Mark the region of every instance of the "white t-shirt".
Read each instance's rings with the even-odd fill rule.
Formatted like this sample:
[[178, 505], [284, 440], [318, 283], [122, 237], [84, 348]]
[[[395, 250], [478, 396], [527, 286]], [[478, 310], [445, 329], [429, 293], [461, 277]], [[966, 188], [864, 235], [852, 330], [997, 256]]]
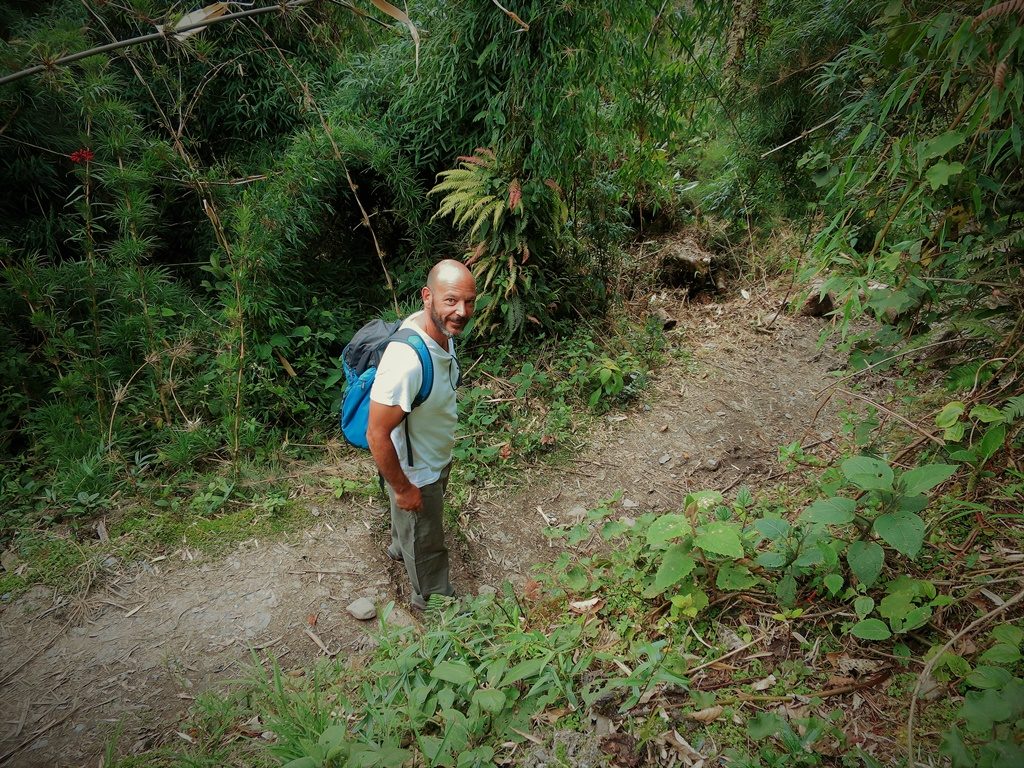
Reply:
[[414, 410], [412, 404], [422, 384], [422, 366], [415, 350], [406, 343], [393, 343], [388, 345], [381, 359], [370, 394], [371, 400], [386, 405], [399, 405], [408, 414], [406, 418], [412, 448], [413, 464], [409, 466], [405, 423], [400, 423], [390, 434], [402, 468], [413, 485], [423, 487], [437, 481], [442, 471], [451, 461], [457, 423], [456, 386], [459, 375], [453, 340], [448, 339], [448, 350], [442, 349], [416, 322], [423, 310], [406, 318], [401, 327], [413, 329], [422, 337], [431, 356], [434, 372], [433, 386], [426, 400]]

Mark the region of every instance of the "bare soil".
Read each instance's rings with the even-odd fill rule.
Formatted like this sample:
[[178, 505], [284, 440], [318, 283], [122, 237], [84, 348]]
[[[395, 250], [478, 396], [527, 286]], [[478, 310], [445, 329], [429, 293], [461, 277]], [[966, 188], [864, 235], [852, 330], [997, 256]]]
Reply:
[[[110, 565], [86, 594], [70, 599], [40, 586], [0, 607], [0, 766], [97, 766], [106, 743], [119, 728], [118, 752], [135, 753], [185, 737], [176, 733], [178, 720], [199, 692], [245, 675], [253, 652], [276, 655], [285, 667], [305, 666], [325, 651], [343, 658], [367, 648], [374, 623], [356, 621], [345, 609], [357, 597], [405, 606], [408, 598], [404, 571], [383, 555], [387, 534], [382, 503], [363, 497], [334, 497], [312, 486], [297, 489], [301, 500], [318, 514], [317, 525], [279, 541], [247, 541], [226, 557], [211, 560], [187, 549], [150, 562]], [[673, 354], [630, 410], [603, 417], [568, 465], [525, 464], [508, 487], [470, 489], [460, 514], [462, 536], [451, 536], [453, 580], [458, 590], [469, 592], [508, 581], [521, 586], [535, 564], [552, 559], [557, 552], [540, 532], [548, 521], [568, 522], [621, 488], [623, 508], [640, 512], [679, 509], [686, 492], [702, 489], [763, 488], [777, 482], [783, 471], [777, 459], [778, 446], [800, 440], [811, 451], [829, 452], [842, 402], [819, 397], [843, 362], [833, 349], [816, 344], [824, 321], [785, 313], [772, 320], [785, 288], [754, 289], [747, 299], [736, 290], [718, 303], [684, 303], [674, 295], [653, 296], [649, 302], [680, 320], [666, 335]], [[319, 472], [355, 477], [373, 472], [365, 456], [353, 453]], [[418, 619], [399, 607], [394, 620], [412, 623]]]

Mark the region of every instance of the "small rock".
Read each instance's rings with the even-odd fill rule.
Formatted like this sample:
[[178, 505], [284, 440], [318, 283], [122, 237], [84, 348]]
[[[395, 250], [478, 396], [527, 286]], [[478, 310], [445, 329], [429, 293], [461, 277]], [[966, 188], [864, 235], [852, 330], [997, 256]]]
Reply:
[[706, 460], [704, 464], [705, 469], [712, 472], [717, 471], [720, 466], [720, 462], [716, 459], [712, 458]]
[[673, 457], [669, 454], [663, 454], [659, 459], [659, 464], [663, 465], [669, 462]]
[[716, 417], [721, 418], [725, 417], [728, 413], [725, 411], [719, 411], [715, 413]]
[[277, 739], [277, 735], [272, 731], [267, 730], [262, 732], [260, 738], [266, 741], [274, 741]]
[[620, 518], [620, 522], [629, 528], [633, 528], [636, 524], [636, 520], [631, 517], [625, 516]]
[[586, 517], [588, 511], [586, 507], [582, 505], [574, 505], [568, 512], [568, 517], [574, 524], [582, 522]]
[[102, 561], [101, 565], [104, 569], [113, 570], [117, 566], [119, 561], [116, 557], [112, 556], [108, 556]]
[[493, 596], [497, 594], [497, 589], [493, 586], [484, 584], [479, 586], [477, 590], [477, 594], [481, 596]]
[[4, 595], [0, 595], [0, 601], [5, 602], [9, 601], [12, 597], [12, 593], [6, 593], [2, 594]]
[[352, 616], [358, 620], [363, 621], [371, 620], [377, 617], [377, 613], [374, 604], [368, 598], [359, 598], [349, 604], [346, 609]]
[[630, 509], [637, 508], [640, 504], [628, 498], [623, 498], [621, 504], [624, 509]]
[[321, 509], [317, 506], [313, 506], [310, 508], [310, 512], [312, 516], [317, 517], [321, 515]]
[[14, 573], [20, 565], [20, 561], [13, 551], [8, 549], [0, 553], [0, 563], [5, 571]]

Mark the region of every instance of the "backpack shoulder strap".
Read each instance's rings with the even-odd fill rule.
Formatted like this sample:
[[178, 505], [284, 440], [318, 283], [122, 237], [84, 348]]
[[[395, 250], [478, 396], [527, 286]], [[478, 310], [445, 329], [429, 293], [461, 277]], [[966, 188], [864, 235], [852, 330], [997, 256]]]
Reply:
[[412, 405], [414, 409], [422, 404], [428, 397], [433, 387], [434, 371], [432, 358], [424, 340], [415, 330], [408, 328], [397, 330], [387, 341], [396, 341], [404, 343], [413, 348], [420, 360], [422, 371], [421, 387]]

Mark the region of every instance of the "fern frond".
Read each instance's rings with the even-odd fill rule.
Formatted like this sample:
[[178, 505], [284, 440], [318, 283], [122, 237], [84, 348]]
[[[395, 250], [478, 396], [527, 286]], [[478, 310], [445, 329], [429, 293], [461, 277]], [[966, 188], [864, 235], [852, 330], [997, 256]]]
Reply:
[[987, 258], [992, 255], [998, 253], [1005, 253], [1014, 249], [1024, 248], [1024, 226], [995, 241], [975, 252], [966, 254], [967, 259], [973, 261]]
[[484, 197], [479, 197], [464, 208], [463, 212], [452, 221], [458, 227], [463, 227], [475, 216], [483, 209], [496, 199], [492, 194]]
[[1002, 91], [1005, 86], [1006, 77], [1008, 72], [1008, 63], [1005, 58], [996, 65], [993, 76], [993, 87], [997, 90]]
[[493, 214], [492, 227], [493, 232], [497, 232], [502, 222], [505, 210], [504, 206], [495, 209]]
[[979, 14], [975, 17], [972, 23], [972, 27], [976, 27], [990, 18], [1006, 16], [1012, 13], [1017, 13], [1024, 16], [1024, 0], [1007, 0], [993, 6]]
[[442, 201], [438, 211], [433, 218], [442, 218], [453, 213], [453, 223], [458, 224], [459, 219], [465, 215], [466, 211], [476, 204], [481, 198], [474, 190], [453, 192], [446, 196]]
[[484, 222], [499, 210], [504, 208], [504, 202], [500, 199], [496, 199], [487, 204], [479, 214], [474, 224], [469, 233], [469, 238], [472, 239]]
[[477, 196], [487, 193], [483, 184], [472, 184], [461, 181], [447, 181], [441, 183], [431, 190], [431, 193], [440, 192], [463, 191], [467, 191]]
[[1006, 421], [1011, 423], [1024, 418], [1024, 395], [1017, 395], [1012, 397], [1008, 398], [1001, 411]]

